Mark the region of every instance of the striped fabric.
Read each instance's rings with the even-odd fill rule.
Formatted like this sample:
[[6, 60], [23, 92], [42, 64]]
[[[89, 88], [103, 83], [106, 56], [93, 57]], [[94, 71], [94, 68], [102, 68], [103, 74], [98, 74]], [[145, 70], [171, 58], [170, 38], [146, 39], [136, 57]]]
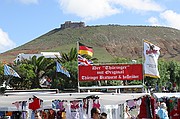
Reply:
[[85, 58], [80, 55], [78, 55], [78, 66], [84, 66], [93, 65], [93, 62], [92, 61]]
[[93, 55], [93, 51], [92, 47], [87, 46], [81, 43], [79, 43], [79, 49], [78, 54], [83, 55], [88, 55], [92, 57]]
[[16, 77], [21, 78], [18, 73], [9, 66], [5, 64], [4, 67], [4, 75], [8, 75]]

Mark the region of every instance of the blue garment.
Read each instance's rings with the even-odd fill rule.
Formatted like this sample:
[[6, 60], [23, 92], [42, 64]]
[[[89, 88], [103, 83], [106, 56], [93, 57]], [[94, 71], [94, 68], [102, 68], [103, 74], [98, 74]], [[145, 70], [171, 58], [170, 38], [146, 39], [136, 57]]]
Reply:
[[169, 119], [168, 115], [167, 110], [166, 110], [162, 108], [160, 108], [157, 113], [157, 114], [160, 118], [161, 119]]
[[35, 112], [33, 110], [31, 114], [31, 119], [35, 119]]
[[5, 112], [4, 111], [0, 111], [0, 117], [3, 116], [5, 116]]

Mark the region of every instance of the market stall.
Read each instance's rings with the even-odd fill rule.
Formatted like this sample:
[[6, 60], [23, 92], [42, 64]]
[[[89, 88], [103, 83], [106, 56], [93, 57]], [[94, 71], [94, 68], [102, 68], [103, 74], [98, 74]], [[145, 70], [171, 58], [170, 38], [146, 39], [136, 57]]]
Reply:
[[[54, 102], [62, 103], [70, 106], [70, 111], [72, 112], [72, 104], [78, 104], [79, 106], [75, 112], [79, 112], [86, 108], [87, 109], [85, 113], [87, 118], [88, 119], [90, 115], [90, 107], [91, 109], [94, 105], [98, 106], [99, 104], [99, 109], [100, 107], [102, 111], [107, 111], [107, 112], [111, 117], [109, 118], [114, 118], [116, 119], [123, 118], [123, 114], [120, 114], [120, 112], [123, 113], [123, 111], [121, 111], [125, 108], [120, 107], [128, 100], [130, 100], [137, 99], [143, 96], [150, 95], [146, 93], [127, 93], [123, 94], [119, 93], [108, 93], [94, 92], [90, 92], [88, 93], [68, 93], [48, 94], [37, 94], [39, 93], [34, 94], [30, 93], [31, 94], [19, 94], [4, 96], [0, 96], [0, 101], [1, 99], [0, 106], [0, 111], [21, 111], [19, 112], [27, 111], [28, 114], [29, 112], [29, 117], [30, 117], [33, 111], [47, 112], [47, 109], [49, 112], [52, 108], [56, 113], [62, 109], [58, 107], [58, 108], [53, 107]], [[35, 97], [42, 101], [41, 104], [38, 109], [34, 110], [33, 110], [29, 108], [29, 104], [33, 101], [29, 99], [35, 99], [32, 97]], [[17, 102], [19, 102], [20, 103], [24, 101], [28, 103], [26, 103], [26, 108], [22, 108], [22, 105], [18, 107], [14, 104]], [[88, 107], [80, 108], [83, 107], [82, 105], [85, 105], [84, 101], [85, 98], [87, 102], [85, 103], [89, 105]], [[111, 114], [113, 110], [116, 112], [115, 115], [111, 115]], [[85, 118], [81, 116], [79, 119]], [[66, 112], [67, 114], [67, 110], [66, 108]], [[73, 114], [72, 113], [68, 113], [71, 114]]]

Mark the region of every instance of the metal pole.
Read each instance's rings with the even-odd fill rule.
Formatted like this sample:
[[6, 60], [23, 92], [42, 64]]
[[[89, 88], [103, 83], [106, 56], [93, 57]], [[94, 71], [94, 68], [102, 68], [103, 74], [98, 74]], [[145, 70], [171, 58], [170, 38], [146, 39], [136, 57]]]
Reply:
[[[143, 87], [144, 85], [144, 65], [143, 61], [144, 51], [144, 39], [142, 39], [142, 60], [143, 72]], [[144, 58], [144, 60], [145, 60], [145, 59]]]
[[5, 89], [7, 89], [7, 85], [8, 86], [10, 81], [13, 77], [14, 76], [9, 76], [8, 79], [5, 84]]
[[[78, 74], [77, 74], [77, 80], [78, 80], [78, 91], [80, 93], [80, 83], [79, 83], [79, 66], [78, 66]], [[78, 55], [78, 51], [79, 51], [79, 42], [77, 41], [77, 55]], [[77, 64], [78, 64], [78, 59], [77, 59]], [[79, 58], [77, 57], [77, 58]]]

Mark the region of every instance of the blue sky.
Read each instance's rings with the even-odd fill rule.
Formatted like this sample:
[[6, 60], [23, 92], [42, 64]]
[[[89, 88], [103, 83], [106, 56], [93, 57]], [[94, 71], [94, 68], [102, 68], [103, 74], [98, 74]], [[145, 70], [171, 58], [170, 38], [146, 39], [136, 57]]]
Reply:
[[180, 10], [179, 6], [180, 4], [180, 0], [0, 0], [0, 53], [1, 53], [24, 44], [42, 35], [55, 28], [59, 28], [61, 24], [62, 24], [66, 21], [78, 22], [81, 21], [85, 22], [85, 24], [90, 26], [95, 25], [106, 25], [111, 24], [130, 25], [163, 26], [177, 28], [175, 29], [180, 29]]

